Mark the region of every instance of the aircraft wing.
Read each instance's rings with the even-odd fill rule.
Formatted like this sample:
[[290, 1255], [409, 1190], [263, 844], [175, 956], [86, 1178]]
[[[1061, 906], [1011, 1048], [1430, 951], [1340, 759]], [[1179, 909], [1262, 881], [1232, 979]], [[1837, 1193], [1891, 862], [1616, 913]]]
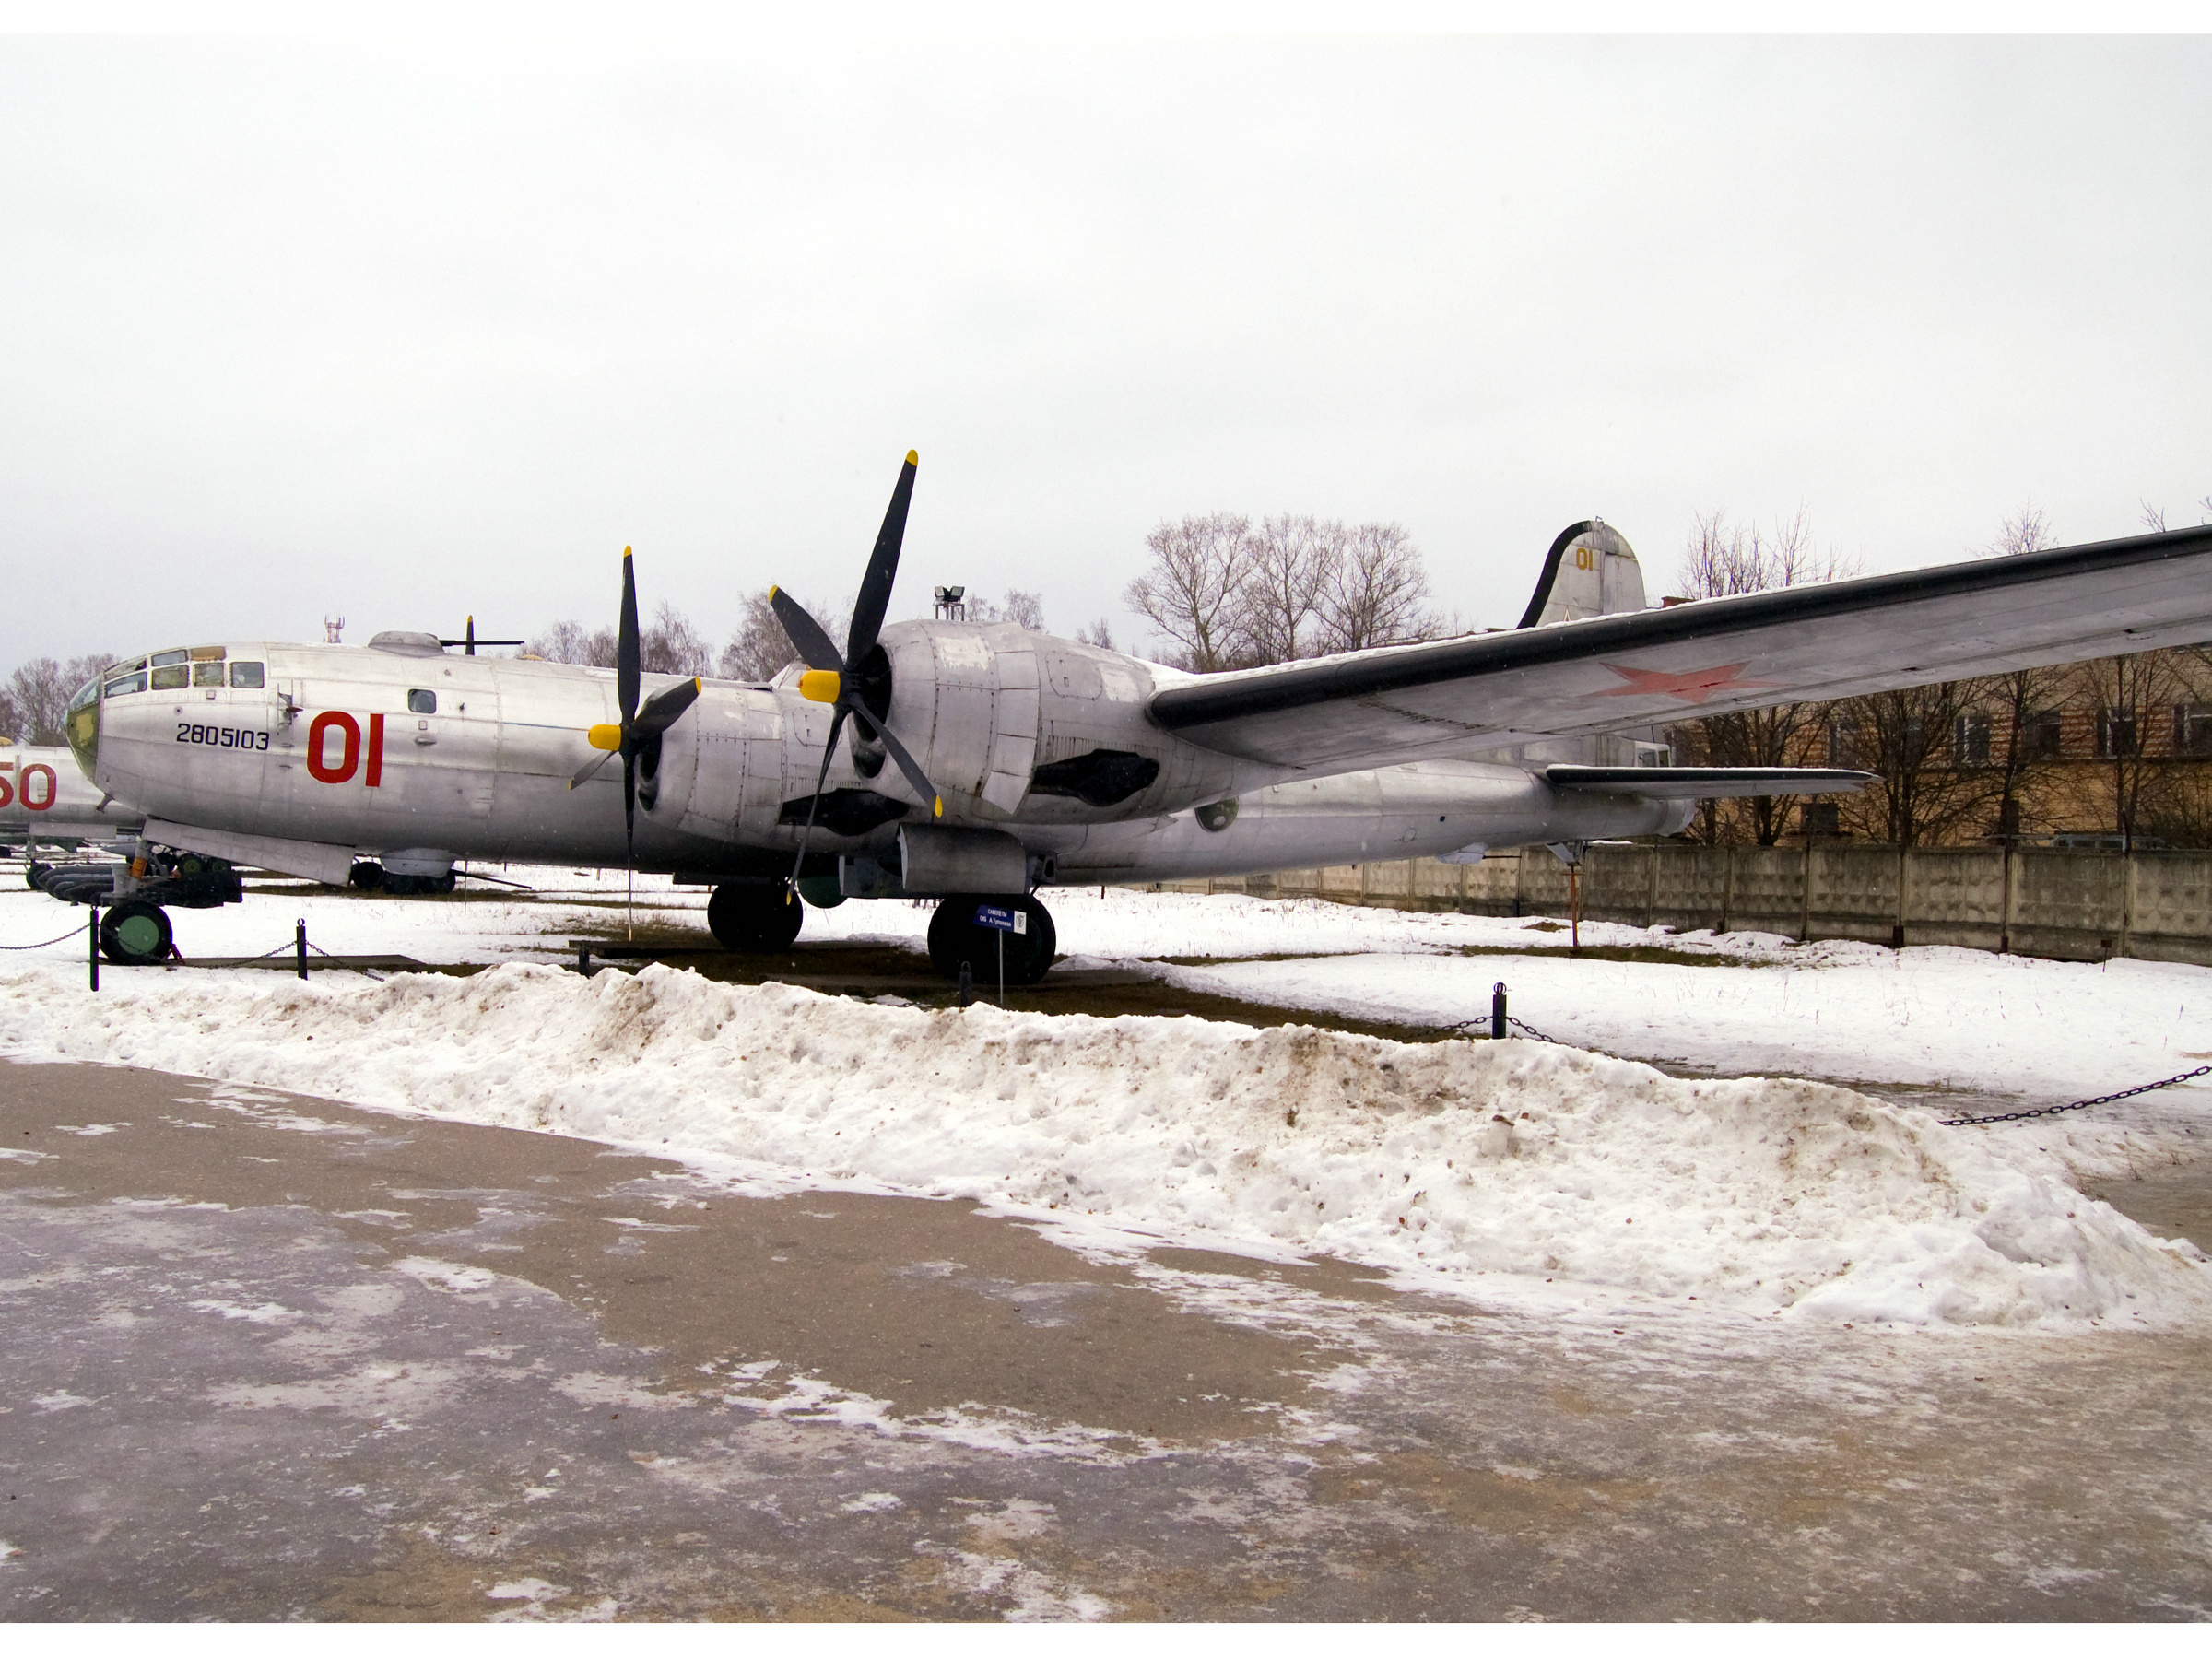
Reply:
[[1205, 677], [1159, 689], [1147, 705], [1155, 721], [1196, 746], [1262, 762], [1326, 773], [1492, 749], [1521, 742], [1663, 724], [1733, 710], [1810, 701], [2212, 640], [2212, 526], [1757, 594]]

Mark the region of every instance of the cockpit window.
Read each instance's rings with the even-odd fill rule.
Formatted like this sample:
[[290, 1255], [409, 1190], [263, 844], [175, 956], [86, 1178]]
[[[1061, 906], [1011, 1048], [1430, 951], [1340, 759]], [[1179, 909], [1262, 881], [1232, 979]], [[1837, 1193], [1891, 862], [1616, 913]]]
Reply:
[[427, 689], [410, 689], [407, 695], [407, 705], [410, 712], [418, 714], [431, 714], [437, 712], [437, 695], [435, 691]]
[[224, 684], [224, 664], [219, 661], [195, 661], [192, 665], [192, 682], [194, 687], [218, 687]]
[[264, 685], [264, 665], [259, 662], [232, 661], [229, 665], [229, 684], [235, 688], [261, 688]]
[[151, 672], [150, 682], [153, 688], [161, 689], [182, 688], [189, 684], [190, 670], [184, 663], [158, 665]]
[[144, 691], [148, 688], [145, 672], [134, 672], [109, 679], [104, 685], [104, 695], [110, 698], [131, 693]]
[[183, 664], [189, 660], [189, 653], [184, 650], [181, 649], [154, 653], [151, 659], [152, 665], [157, 667]]
[[73, 713], [97, 701], [100, 696], [101, 681], [96, 677], [78, 689], [68, 706], [69, 712]]

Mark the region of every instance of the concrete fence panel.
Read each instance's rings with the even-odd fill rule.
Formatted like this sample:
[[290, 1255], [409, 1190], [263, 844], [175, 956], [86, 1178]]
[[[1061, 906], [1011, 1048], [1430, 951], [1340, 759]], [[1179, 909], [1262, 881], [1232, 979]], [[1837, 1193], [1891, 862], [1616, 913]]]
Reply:
[[[1863, 845], [1715, 849], [1676, 844], [1594, 846], [1581, 867], [1582, 912], [1585, 919], [1671, 927], [2000, 949], [2043, 957], [2093, 960], [2122, 956], [2212, 965], [2212, 852], [2099, 853], [2032, 849], [1899, 849]], [[1164, 885], [1192, 891], [1231, 892], [1476, 914], [1566, 916], [1570, 907], [1569, 870], [1545, 849], [1526, 849], [1461, 866], [1426, 858]]]

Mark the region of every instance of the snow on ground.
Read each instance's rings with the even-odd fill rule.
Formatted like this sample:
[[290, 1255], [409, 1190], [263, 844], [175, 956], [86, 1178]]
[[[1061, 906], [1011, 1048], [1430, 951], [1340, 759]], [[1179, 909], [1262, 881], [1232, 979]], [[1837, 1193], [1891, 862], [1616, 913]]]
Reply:
[[48, 966], [0, 974], [0, 1041], [17, 1052], [122, 1062], [518, 1127], [541, 1128], [787, 1174], [1078, 1214], [1183, 1241], [1336, 1253], [1420, 1276], [1504, 1275], [1802, 1318], [2061, 1327], [2101, 1322], [2198, 1323], [2212, 1308], [2201, 1259], [2077, 1194], [2056, 1163], [1830, 1086], [1774, 1079], [1679, 1081], [1640, 1065], [1534, 1042], [1405, 1044], [1295, 1027], [1261, 1030], [1200, 1019], [1071, 1017], [878, 1006], [782, 986], [729, 987], [666, 968], [584, 981], [554, 968], [512, 963], [472, 980], [403, 974], [382, 985], [344, 975], [310, 982], [194, 971], [140, 977], [95, 999]]
[[[113, 972], [97, 1001], [82, 988], [82, 941], [0, 957], [0, 1044], [18, 1053], [126, 1062], [384, 1106], [603, 1138], [760, 1178], [971, 1197], [1059, 1220], [1264, 1252], [1331, 1252], [1438, 1285], [1536, 1300], [1606, 1290], [1707, 1311], [1816, 1320], [2019, 1326], [2205, 1323], [2212, 1288], [2193, 1248], [2164, 1243], [2068, 1183], [2066, 1169], [2172, 1152], [2174, 1130], [2071, 1119], [2000, 1131], [1943, 1129], [1931, 1113], [1784, 1077], [1687, 1081], [1628, 1061], [1535, 1042], [1402, 1044], [1301, 1028], [877, 1006], [782, 986], [724, 986], [665, 968], [589, 981], [516, 959], [560, 957], [570, 932], [608, 926], [610, 879], [559, 872], [563, 892], [524, 904], [280, 895], [176, 919], [187, 955], [248, 954], [288, 940], [294, 914], [326, 950], [510, 963], [477, 979]], [[2138, 963], [2091, 966], [1739, 935], [1682, 939], [1681, 949], [1750, 966], [1458, 955], [1560, 940], [1526, 920], [1414, 915], [1323, 904], [1094, 891], [1052, 895], [1064, 948], [1098, 959], [1300, 956], [1158, 970], [1194, 987], [1396, 1021], [1450, 1020], [1486, 1011], [1490, 982], [1508, 980], [1517, 1014], [1557, 1037], [1724, 1070], [1773, 1070], [2053, 1097], [2166, 1075], [2212, 1045], [2212, 971]], [[858, 902], [808, 915], [809, 936], [920, 943], [926, 907]], [[0, 946], [42, 938], [82, 915], [26, 891], [0, 895]], [[703, 895], [645, 880], [640, 921], [702, 923]], [[1591, 925], [1588, 944], [1677, 944], [1662, 932]], [[2208, 1094], [2160, 1096], [2199, 1120]]]

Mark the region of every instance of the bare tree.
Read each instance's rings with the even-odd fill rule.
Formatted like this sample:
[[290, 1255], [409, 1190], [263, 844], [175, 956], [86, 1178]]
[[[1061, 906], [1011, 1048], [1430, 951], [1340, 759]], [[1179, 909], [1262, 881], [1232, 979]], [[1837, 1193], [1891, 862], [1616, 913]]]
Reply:
[[1112, 651], [1115, 649], [1107, 618], [1101, 617], [1092, 623], [1077, 629], [1076, 641], [1103, 650]]
[[1958, 681], [1908, 688], [1847, 700], [1831, 706], [1852, 763], [1875, 774], [1875, 782], [1843, 804], [1842, 817], [1869, 840], [1902, 847], [1941, 842], [1985, 816], [1999, 780], [1995, 770], [1959, 751], [1961, 735], [1980, 715], [1976, 707], [1977, 681]]
[[2122, 840], [2124, 851], [2131, 850], [2147, 801], [2147, 790], [2163, 769], [2147, 755], [2153, 722], [2183, 698], [2187, 688], [2180, 675], [2178, 655], [2153, 651], [2082, 664], [2076, 668], [2076, 681], [2093, 708], [2096, 720], [2095, 754], [2106, 769], [2108, 818]]
[[1214, 672], [1237, 665], [1244, 646], [1241, 591], [1250, 562], [1250, 521], [1240, 514], [1220, 512], [1159, 524], [1146, 538], [1154, 561], [1125, 591], [1130, 607], [1145, 617], [1175, 650], [1165, 659], [1195, 672]]
[[[1979, 681], [1980, 698], [1991, 706], [1991, 760], [1998, 767], [1994, 831], [1999, 837], [2020, 834], [2024, 802], [2032, 793], [2032, 785], [2049, 771], [2058, 758], [2057, 710], [2065, 693], [2065, 669], [2048, 666], [2019, 669]], [[2019, 512], [2003, 520], [1997, 537], [1978, 551], [1987, 557], [2012, 557], [2041, 550], [2055, 544], [2046, 515], [2029, 502]], [[1955, 763], [1969, 763], [1971, 756], [1958, 755]]]
[[[701, 675], [714, 672], [714, 653], [706, 639], [692, 621], [664, 600], [640, 635], [641, 665], [645, 672]], [[589, 630], [573, 619], [556, 623], [529, 641], [524, 653], [546, 660], [609, 668], [617, 666], [618, 641], [615, 628]]]
[[968, 620], [974, 622], [1011, 622], [1035, 632], [1046, 632], [1041, 594], [1009, 589], [1001, 604], [978, 596], [971, 596], [965, 601]]
[[86, 678], [98, 672], [101, 658], [76, 658], [65, 665], [53, 657], [40, 657], [18, 667], [5, 688], [12, 734], [23, 742], [42, 747], [64, 742], [63, 724], [70, 698]]
[[701, 676], [715, 672], [715, 657], [712, 648], [697, 626], [665, 600], [656, 608], [652, 622], [642, 629], [640, 642], [641, 665], [645, 672]]
[[1288, 662], [1314, 653], [1318, 616], [1333, 576], [1342, 561], [1343, 526], [1332, 522], [1325, 526], [1310, 516], [1280, 514], [1266, 518], [1248, 537], [1248, 563], [1239, 594], [1247, 658], [1255, 665]]
[[764, 591], [747, 595], [740, 623], [721, 653], [716, 671], [722, 677], [755, 683], [766, 683], [797, 656]]
[[1397, 524], [1368, 523], [1346, 531], [1331, 524], [1334, 567], [1321, 597], [1320, 649], [1324, 653], [1347, 652], [1439, 637], [1447, 629], [1442, 618], [1428, 606], [1430, 592], [1421, 557], [1408, 532]]
[[559, 621], [529, 641], [524, 653], [548, 661], [611, 668], [616, 665], [617, 641], [613, 628], [589, 631], [574, 619]]
[[2016, 513], [2003, 520], [1997, 535], [1990, 543], [1971, 551], [1988, 557], [2014, 556], [2041, 550], [2056, 545], [2047, 517], [2041, 510], [2028, 502]]
[[2144, 500], [2140, 501], [2140, 520], [2149, 531], [2160, 533], [2165, 532], [2168, 527], [2164, 511]]
[[[1854, 573], [1854, 564], [1835, 551], [1819, 552], [1813, 546], [1807, 513], [1803, 509], [1763, 534], [1756, 524], [1730, 525], [1720, 510], [1695, 519], [1677, 579], [1688, 597], [1717, 597], [1830, 581]], [[1825, 720], [1825, 705], [1794, 702], [1760, 710], [1735, 711], [1683, 723], [1669, 730], [1678, 759], [1692, 765], [1779, 767], [1804, 763], [1804, 749]], [[1702, 803], [1695, 829], [1699, 838], [1719, 845], [1747, 839], [1759, 845], [1774, 845], [1787, 830], [1796, 796], [1763, 796], [1725, 803]]]

